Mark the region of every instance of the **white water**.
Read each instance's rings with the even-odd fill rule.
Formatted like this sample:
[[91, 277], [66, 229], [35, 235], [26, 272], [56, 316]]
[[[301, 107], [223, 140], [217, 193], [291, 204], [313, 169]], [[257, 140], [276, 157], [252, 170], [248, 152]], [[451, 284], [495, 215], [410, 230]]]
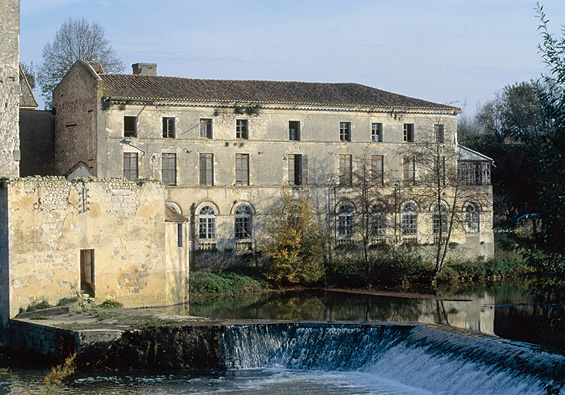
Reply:
[[328, 375], [337, 375], [346, 382], [351, 384], [350, 393], [380, 393], [401, 394], [405, 393], [466, 394], [544, 394], [546, 385], [553, 383], [554, 375], [552, 369], [564, 368], [565, 358], [536, 349], [526, 344], [506, 341], [495, 337], [478, 336], [474, 337], [432, 329], [422, 326], [388, 326], [379, 327], [350, 325], [324, 326], [299, 326], [286, 331], [278, 327], [259, 326], [245, 327], [234, 327], [225, 340], [227, 346], [233, 353], [229, 361], [234, 369], [251, 368], [266, 368], [305, 373], [313, 377]]
[[[489, 336], [471, 335], [419, 325], [306, 324], [230, 326], [223, 340], [228, 371], [220, 375], [192, 377], [186, 374], [99, 374], [72, 378], [62, 393], [67, 394], [117, 394], [266, 394], [270, 395], [365, 394], [416, 395], [429, 394], [485, 395], [546, 394], [545, 386], [561, 376], [557, 373], [565, 364], [564, 356], [547, 353], [523, 343], [512, 342]], [[0, 377], [0, 394], [38, 393], [43, 377], [42, 372], [34, 374], [14, 372]]]

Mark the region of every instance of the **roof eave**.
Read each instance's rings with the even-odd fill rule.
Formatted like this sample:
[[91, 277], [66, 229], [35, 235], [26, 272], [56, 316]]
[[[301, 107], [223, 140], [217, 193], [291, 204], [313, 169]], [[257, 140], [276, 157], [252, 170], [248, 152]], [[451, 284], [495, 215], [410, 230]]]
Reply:
[[345, 111], [354, 112], [374, 112], [399, 114], [408, 113], [440, 113], [446, 115], [456, 115], [462, 112], [460, 108], [448, 106], [441, 106], [437, 107], [431, 106], [392, 106], [357, 104], [359, 105], [350, 104], [303, 102], [266, 101], [256, 100], [198, 100], [182, 98], [177, 99], [169, 98], [144, 97], [122, 96], [111, 96], [109, 91], [103, 93], [108, 95], [110, 101], [122, 104], [131, 104], [153, 102], [157, 105], [165, 105], [195, 107], [217, 107], [226, 108], [239, 106], [243, 103], [250, 104], [260, 104], [263, 108], [280, 109], [311, 110]]

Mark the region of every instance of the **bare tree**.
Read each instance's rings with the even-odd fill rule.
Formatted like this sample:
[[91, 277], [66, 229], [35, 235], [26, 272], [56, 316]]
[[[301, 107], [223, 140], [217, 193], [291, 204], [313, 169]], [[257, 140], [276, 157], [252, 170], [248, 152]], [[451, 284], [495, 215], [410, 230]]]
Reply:
[[105, 72], [121, 72], [124, 67], [120, 59], [110, 45], [109, 40], [105, 38], [104, 29], [96, 23], [90, 23], [84, 18], [77, 19], [69, 18], [59, 27], [52, 44], [48, 42], [44, 47], [42, 55], [43, 59], [43, 64], [38, 74], [38, 81], [47, 107], [50, 107], [53, 90], [74, 63], [79, 60], [100, 62]]
[[365, 263], [367, 274], [371, 272], [371, 262], [369, 258], [369, 249], [374, 240], [385, 235], [380, 235], [379, 232], [387, 228], [386, 219], [386, 212], [388, 211], [384, 202], [388, 201], [390, 197], [385, 195], [384, 183], [383, 160], [383, 155], [372, 155], [366, 154], [357, 161], [353, 175], [352, 185], [349, 188], [348, 198], [354, 204], [356, 213], [355, 233], [360, 239], [363, 250], [363, 259]]
[[[466, 220], [466, 214], [463, 209], [466, 202], [474, 202], [479, 207], [486, 207], [488, 203], [488, 197], [481, 185], [470, 185], [460, 171], [458, 166], [459, 154], [458, 147], [445, 140], [442, 120], [438, 119], [430, 133], [429, 143], [421, 143], [414, 155], [420, 172], [416, 185], [412, 190], [412, 200], [416, 201], [423, 208], [427, 208], [431, 214], [432, 220], [432, 231], [434, 250], [434, 264], [433, 281], [443, 268], [446, 260], [453, 234], [457, 231], [465, 232]], [[478, 168], [472, 172], [483, 172], [482, 168]]]

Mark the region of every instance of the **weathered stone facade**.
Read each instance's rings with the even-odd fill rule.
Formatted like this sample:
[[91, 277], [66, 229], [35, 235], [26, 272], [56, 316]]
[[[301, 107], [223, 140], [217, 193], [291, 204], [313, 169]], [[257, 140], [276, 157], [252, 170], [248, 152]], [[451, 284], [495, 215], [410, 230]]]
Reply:
[[[356, 187], [342, 180], [343, 172], [356, 173], [364, 160], [379, 160], [381, 176], [378, 196], [384, 207], [384, 225], [375, 238], [379, 242], [397, 243], [406, 241], [424, 244], [433, 242], [434, 201], [417, 200], [424, 190], [417, 185], [426, 177], [425, 166], [413, 159], [411, 170], [406, 167], [406, 158], [423, 158], [429, 162], [434, 161], [429, 151], [441, 129], [441, 147], [445, 160], [444, 168], [457, 169], [458, 157], [456, 108], [404, 97], [353, 84], [317, 84], [250, 81], [208, 81], [146, 75], [99, 75], [86, 63], [78, 61], [55, 90], [53, 104], [56, 110], [57, 165], [61, 174], [70, 174], [76, 166], [96, 177], [128, 176], [160, 179], [165, 182], [167, 199], [175, 203], [184, 214], [192, 218], [194, 225], [191, 237], [194, 249], [251, 249], [261, 231], [261, 218], [277, 203], [282, 185], [305, 184], [337, 243], [354, 241], [359, 235], [347, 228], [359, 211], [352, 199]], [[492, 226], [492, 192], [489, 174], [469, 188], [467, 194], [446, 190], [445, 203], [450, 206], [449, 194], [459, 193], [454, 207], [461, 220], [450, 235], [464, 257], [491, 257], [494, 250]], [[414, 203], [416, 214], [413, 234], [405, 234], [403, 210], [410, 203]], [[469, 203], [474, 209], [476, 224], [466, 229], [464, 223]], [[315, 96], [309, 103], [288, 93], [294, 89], [299, 94]], [[346, 219], [340, 213], [346, 204], [352, 205], [353, 215]], [[240, 91], [242, 100], [235, 99]]]
[[132, 182], [124, 179], [67, 181], [63, 178], [27, 178], [4, 181], [0, 189], [0, 282], [0, 314], [3, 321], [17, 314], [20, 309], [42, 300], [55, 304], [63, 297], [71, 298], [89, 292], [98, 303], [111, 298], [131, 307], [165, 305], [186, 302], [188, 297], [187, 222], [166, 222], [164, 191], [161, 183], [156, 181]]
[[20, 25], [19, 18], [20, 4], [19, 0], [1, 0], [0, 5], [0, 143], [0, 177], [4, 176], [11, 177], [19, 175], [19, 162], [20, 158], [19, 143], [19, 130], [18, 126], [19, 114], [19, 94], [20, 90], [19, 77], [19, 33]]

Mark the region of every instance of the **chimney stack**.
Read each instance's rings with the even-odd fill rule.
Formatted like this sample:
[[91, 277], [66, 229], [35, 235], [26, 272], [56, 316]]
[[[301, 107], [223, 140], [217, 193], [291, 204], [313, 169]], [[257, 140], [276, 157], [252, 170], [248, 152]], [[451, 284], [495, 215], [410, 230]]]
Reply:
[[157, 74], [156, 70], [157, 68], [157, 64], [155, 63], [134, 63], [136, 64], [132, 64], [133, 74], [136, 75], [143, 75], [156, 76]]

